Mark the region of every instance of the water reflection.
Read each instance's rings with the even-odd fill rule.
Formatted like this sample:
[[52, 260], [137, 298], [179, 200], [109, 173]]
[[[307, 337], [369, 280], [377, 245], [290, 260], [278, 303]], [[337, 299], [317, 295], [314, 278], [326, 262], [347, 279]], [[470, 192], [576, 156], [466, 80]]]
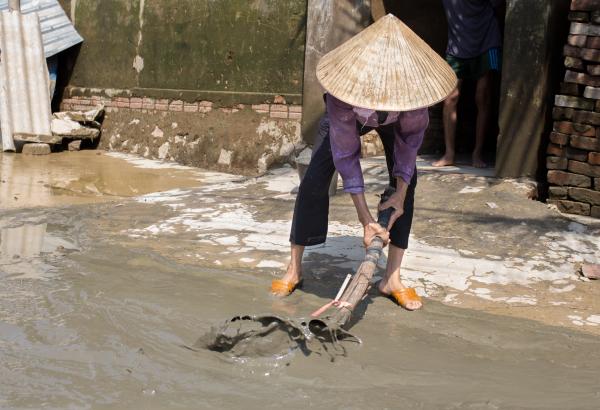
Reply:
[[59, 249], [76, 249], [76, 246], [69, 242], [57, 237], [47, 234], [47, 223], [40, 224], [28, 224], [17, 227], [7, 228], [0, 229], [0, 259], [21, 258], [27, 258], [39, 256], [42, 252], [53, 252]]

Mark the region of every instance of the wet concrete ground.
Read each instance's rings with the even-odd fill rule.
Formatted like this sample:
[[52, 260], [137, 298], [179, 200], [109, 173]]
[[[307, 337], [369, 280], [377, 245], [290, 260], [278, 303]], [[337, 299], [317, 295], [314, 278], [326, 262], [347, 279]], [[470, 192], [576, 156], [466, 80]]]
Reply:
[[[598, 261], [600, 225], [594, 221], [566, 219], [540, 203], [526, 200], [526, 190], [517, 184], [483, 177], [421, 171], [414, 228], [404, 274], [426, 299], [423, 311], [408, 313], [372, 291], [353, 330], [365, 343], [346, 346], [347, 354], [331, 362], [328, 355], [293, 351], [279, 358], [257, 355], [233, 360], [214, 352], [184, 349], [212, 327], [237, 314], [272, 313], [293, 317], [305, 316], [334, 296], [344, 276], [355, 268], [362, 257], [360, 231], [350, 199], [344, 195], [333, 197], [329, 243], [311, 250], [306, 257], [304, 288], [283, 301], [271, 298], [267, 291], [271, 278], [278, 276], [287, 263], [288, 235], [297, 177], [293, 168], [281, 168], [260, 179], [249, 179], [110, 154], [87, 151], [48, 156], [43, 159], [0, 155], [0, 282], [0, 408], [291, 408], [526, 409], [595, 409], [600, 401], [600, 282], [583, 282], [576, 273], [577, 263]], [[381, 159], [369, 159], [363, 163], [373, 205], [386, 177]]]

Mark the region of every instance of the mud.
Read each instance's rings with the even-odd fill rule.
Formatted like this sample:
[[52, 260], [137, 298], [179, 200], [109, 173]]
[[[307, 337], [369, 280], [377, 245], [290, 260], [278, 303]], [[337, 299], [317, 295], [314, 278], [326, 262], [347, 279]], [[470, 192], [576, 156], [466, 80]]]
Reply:
[[[597, 224], [567, 220], [541, 205], [527, 201], [517, 188], [478, 180], [422, 174], [419, 187], [418, 215], [404, 274], [427, 297], [422, 311], [408, 313], [371, 290], [351, 329], [364, 343], [344, 345], [345, 353], [332, 362], [328, 352], [297, 348], [280, 332], [233, 353], [204, 348], [201, 337], [235, 316], [269, 314], [284, 318], [303, 318], [333, 296], [345, 275], [361, 261], [360, 239], [349, 199], [341, 194], [333, 199], [329, 242], [307, 253], [304, 288], [285, 300], [274, 299], [266, 292], [271, 278], [280, 274], [287, 259], [287, 239], [296, 175], [286, 167], [258, 179], [167, 167], [161, 169], [139, 168], [153, 164], [86, 156], [86, 168], [93, 169], [95, 161], [114, 161], [114, 173], [147, 172], [141, 185], [161, 174], [167, 181], [151, 193], [110, 195], [111, 184], [81, 204], [79, 193], [54, 202], [2, 209], [0, 222], [0, 408], [287, 408], [528, 409], [595, 409], [600, 399], [600, 339], [594, 322], [600, 315], [598, 282], [583, 282], [566, 267], [597, 256]], [[476, 228], [491, 212], [502, 212], [493, 228]], [[364, 165], [374, 184], [381, 179], [381, 164]], [[532, 229], [519, 230], [519, 214], [530, 215]], [[78, 160], [67, 156], [59, 164], [48, 165], [48, 172]], [[480, 181], [484, 191], [458, 194], [466, 186], [479, 186]], [[484, 205], [492, 200], [500, 205], [496, 210]], [[464, 205], [446, 213], [459, 199]], [[521, 233], [517, 241], [510, 240], [510, 232]], [[481, 235], [487, 230], [497, 237]]]

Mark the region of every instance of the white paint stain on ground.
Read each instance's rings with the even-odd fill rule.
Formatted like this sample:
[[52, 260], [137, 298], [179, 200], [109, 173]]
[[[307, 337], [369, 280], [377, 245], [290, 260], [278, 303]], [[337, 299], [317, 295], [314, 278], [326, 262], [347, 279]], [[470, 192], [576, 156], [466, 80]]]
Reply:
[[486, 187], [472, 187], [467, 185], [459, 191], [460, 194], [477, 193], [482, 191]]

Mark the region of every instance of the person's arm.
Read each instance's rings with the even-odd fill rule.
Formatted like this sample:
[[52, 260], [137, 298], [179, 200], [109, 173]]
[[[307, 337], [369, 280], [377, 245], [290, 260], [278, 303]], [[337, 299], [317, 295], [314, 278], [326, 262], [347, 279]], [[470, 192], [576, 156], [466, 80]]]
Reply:
[[364, 181], [360, 161], [360, 154], [361, 146], [359, 134], [356, 125], [356, 115], [351, 105], [342, 102], [327, 93], [326, 101], [330, 122], [330, 140], [334, 164], [342, 178], [345, 192], [350, 193], [360, 221], [364, 228], [364, 245], [368, 247], [375, 236], [380, 236], [387, 244], [388, 234], [385, 229], [376, 223], [369, 210], [364, 193]]
[[389, 200], [380, 205], [378, 209], [383, 210], [393, 206], [395, 210], [390, 219], [390, 222], [387, 228], [390, 229], [398, 218], [404, 213], [404, 204], [408, 187], [413, 176], [415, 168], [417, 153], [422, 143], [424, 135], [429, 123], [429, 116], [427, 108], [401, 113], [394, 127], [395, 138], [394, 145], [394, 166], [393, 173], [396, 178], [397, 183], [396, 192], [391, 196]]

